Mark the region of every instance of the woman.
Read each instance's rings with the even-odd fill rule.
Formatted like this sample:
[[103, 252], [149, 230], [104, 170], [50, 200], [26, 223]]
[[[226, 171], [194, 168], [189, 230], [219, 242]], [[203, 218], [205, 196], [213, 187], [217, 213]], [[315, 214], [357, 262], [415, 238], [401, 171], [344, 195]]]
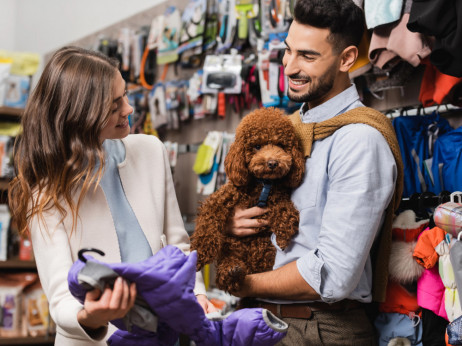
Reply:
[[[10, 208], [22, 234], [30, 231], [38, 271], [42, 285], [50, 304], [50, 313], [57, 326], [56, 345], [104, 344], [115, 328], [107, 323], [111, 320], [123, 317], [133, 305], [136, 295], [136, 287], [119, 278], [112, 289], [106, 288], [103, 293], [95, 289], [87, 294], [83, 306], [72, 297], [67, 286], [67, 274], [80, 249], [88, 247], [99, 249], [106, 254], [101, 260], [107, 262], [136, 262], [146, 259], [167, 243], [178, 247], [186, 253], [189, 249], [189, 239], [184, 227], [176, 198], [167, 155], [163, 145], [156, 137], [144, 135], [129, 135], [128, 116], [134, 111], [128, 102], [125, 83], [119, 71], [117, 62], [99, 53], [75, 47], [64, 47], [55, 53], [45, 68], [36, 88], [29, 99], [22, 121], [23, 133], [18, 139], [15, 148], [14, 163], [17, 176], [10, 184], [9, 195]], [[202, 279], [197, 276], [195, 293], [205, 312], [216, 311], [207, 299]]]

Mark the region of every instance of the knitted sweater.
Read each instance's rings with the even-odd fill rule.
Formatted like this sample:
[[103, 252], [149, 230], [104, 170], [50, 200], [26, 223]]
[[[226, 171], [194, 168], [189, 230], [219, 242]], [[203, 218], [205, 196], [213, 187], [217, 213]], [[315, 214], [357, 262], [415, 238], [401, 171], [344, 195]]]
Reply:
[[372, 292], [374, 301], [381, 302], [385, 300], [388, 277], [388, 264], [391, 247], [392, 235], [391, 231], [394, 214], [400, 204], [403, 188], [403, 165], [401, 157], [399, 145], [391, 121], [384, 115], [378, 111], [368, 107], [359, 107], [319, 123], [302, 123], [298, 110], [289, 117], [293, 124], [296, 132], [301, 140], [306, 158], [311, 156], [311, 149], [313, 141], [323, 139], [331, 135], [338, 129], [346, 125], [356, 123], [362, 123], [373, 127], [379, 131], [386, 140], [392, 152], [396, 162], [398, 175], [395, 190], [391, 201], [386, 211], [386, 216], [381, 231], [380, 239], [377, 247], [373, 254], [373, 259], [375, 263]]

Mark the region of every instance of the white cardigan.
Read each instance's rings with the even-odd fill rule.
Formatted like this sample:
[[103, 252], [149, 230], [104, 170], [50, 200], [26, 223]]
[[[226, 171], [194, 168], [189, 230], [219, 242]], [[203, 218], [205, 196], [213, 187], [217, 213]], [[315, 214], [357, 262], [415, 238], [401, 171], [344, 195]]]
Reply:
[[[98, 340], [92, 339], [83, 329], [77, 321], [77, 313], [83, 307], [68, 291], [67, 277], [69, 269], [77, 257], [80, 248], [89, 247], [100, 249], [105, 253], [104, 257], [91, 253], [96, 258], [108, 263], [121, 261], [118, 240], [110, 210], [101, 187], [97, 187], [96, 191], [89, 191], [80, 207], [77, 229], [70, 237], [71, 217], [67, 217], [63, 223], [58, 224], [59, 216], [55, 209], [46, 214], [45, 221], [48, 231], [36, 217], [31, 220], [30, 227], [33, 247], [39, 276], [44, 290], [50, 304], [50, 313], [57, 326], [56, 346], [79, 345], [106, 345], [105, 341], [116, 328], [109, 325], [109, 332], [105, 331], [98, 336]], [[162, 247], [161, 234], [166, 236], [167, 244], [175, 245], [185, 252], [189, 252], [189, 238], [185, 230], [175, 193], [167, 153], [163, 144], [155, 136], [141, 135], [130, 135], [122, 140], [126, 150], [126, 160], [119, 165], [119, 171], [124, 191], [154, 254]], [[195, 294], [205, 294], [205, 288], [200, 273], [197, 274]]]

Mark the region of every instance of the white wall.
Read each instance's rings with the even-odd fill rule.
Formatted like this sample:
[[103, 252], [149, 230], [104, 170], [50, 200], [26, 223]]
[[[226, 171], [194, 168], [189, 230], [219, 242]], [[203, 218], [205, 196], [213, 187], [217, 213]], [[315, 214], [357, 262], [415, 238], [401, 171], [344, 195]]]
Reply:
[[17, 3], [15, 0], [0, 0], [0, 50], [15, 50], [15, 35], [16, 37], [15, 23]]
[[32, 79], [34, 87], [43, 69], [44, 56], [49, 53], [65, 45], [82, 38], [141, 12], [163, 3], [168, 0], [0, 0], [0, 50], [4, 49], [13, 51], [39, 53], [42, 57], [39, 69]]
[[[35, 52], [44, 55], [68, 43], [79, 39], [142, 11], [164, 2], [166, 0], [0, 0], [0, 30], [1, 34], [0, 49], [4, 48], [19, 51]], [[7, 38], [4, 43], [4, 37]]]

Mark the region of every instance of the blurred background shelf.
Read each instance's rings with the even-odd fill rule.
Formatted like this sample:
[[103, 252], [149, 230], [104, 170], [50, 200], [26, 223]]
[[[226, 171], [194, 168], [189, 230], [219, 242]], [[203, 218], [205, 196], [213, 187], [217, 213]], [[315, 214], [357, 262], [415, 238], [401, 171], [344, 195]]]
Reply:
[[16, 338], [0, 337], [0, 345], [6, 345], [11, 346], [16, 345], [20, 345], [24, 346], [29, 345], [50, 345], [50, 346], [54, 344], [54, 337], [52, 336], [40, 336], [36, 337], [22, 337]]
[[0, 106], [0, 113], [1, 115], [12, 116], [21, 117], [24, 111], [24, 109], [20, 108], [16, 108], [10, 107]]
[[[14, 258], [4, 261], [0, 261], [0, 269], [25, 269], [36, 270], [36, 266], [35, 261], [28, 261], [20, 260], [16, 258]], [[1, 337], [0, 340], [2, 340]]]
[[11, 179], [7, 178], [0, 177], [0, 191], [8, 190], [8, 185], [10, 180]]

